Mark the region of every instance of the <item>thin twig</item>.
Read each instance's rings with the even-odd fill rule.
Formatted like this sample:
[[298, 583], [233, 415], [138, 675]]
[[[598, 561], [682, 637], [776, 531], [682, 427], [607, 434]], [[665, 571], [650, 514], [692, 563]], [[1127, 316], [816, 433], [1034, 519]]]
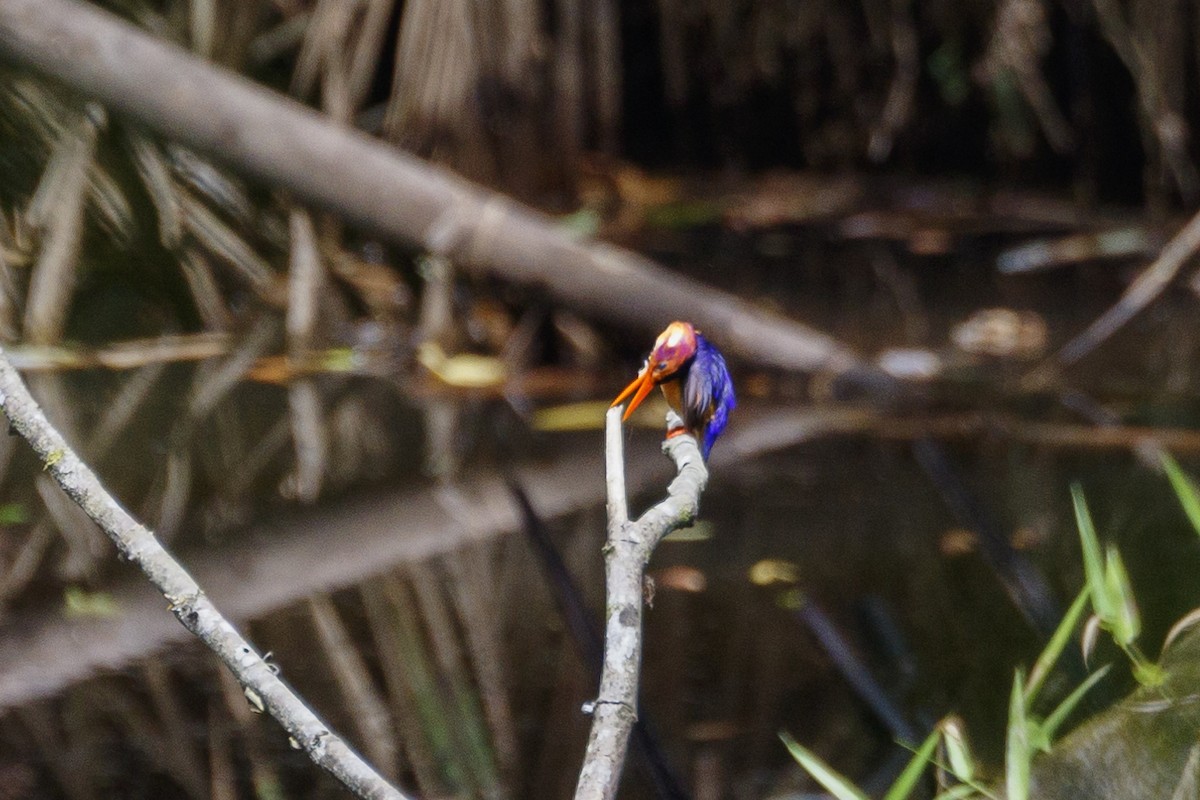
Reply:
[[1118, 301], [1087, 328], [1062, 347], [1052, 361], [1038, 367], [1025, 378], [1025, 386], [1036, 386], [1045, 382], [1055, 361], [1064, 366], [1074, 364], [1111, 336], [1160, 295], [1169, 283], [1200, 248], [1200, 214], [1196, 214], [1166, 245], [1156, 260], [1138, 275]]
[[[695, 518], [708, 473], [695, 439], [687, 435], [668, 438], [662, 449], [677, 464], [677, 475], [668, 488], [668, 496], [632, 523], [628, 519], [620, 422], [621, 408], [613, 408], [606, 417], [606, 459], [609, 519], [607, 544], [605, 548], [607, 608], [605, 651], [599, 694], [593, 706], [593, 724], [575, 795], [576, 800], [610, 800], [616, 796], [628, 742], [636, 718], [642, 643], [642, 613], [645, 566], [658, 542], [669, 532], [687, 525]], [[673, 412], [668, 415], [669, 427], [682, 426], [682, 421]]]
[[49, 422], [27, 390], [17, 372], [0, 349], [0, 407], [19, 434], [29, 442], [51, 476], [110, 537], [124, 558], [137, 565], [169, 602], [169, 607], [181, 623], [220, 657], [247, 690], [259, 698], [267, 710], [316, 763], [361, 797], [403, 800], [405, 796], [391, 786], [342, 741], [283, 682], [234, 627], [219, 612], [187, 571], [162, 546], [153, 533], [138, 522], [105, 490], [89, 467], [76, 455]]

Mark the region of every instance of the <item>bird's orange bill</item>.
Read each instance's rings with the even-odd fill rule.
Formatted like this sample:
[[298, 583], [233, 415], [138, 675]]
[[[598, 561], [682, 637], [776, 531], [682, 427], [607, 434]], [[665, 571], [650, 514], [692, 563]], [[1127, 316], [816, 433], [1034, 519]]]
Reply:
[[612, 406], [618, 405], [631, 395], [633, 395], [621, 419], [625, 422], [629, 417], [656, 385], [649, 368], [641, 372], [635, 380], [629, 384], [613, 402]]

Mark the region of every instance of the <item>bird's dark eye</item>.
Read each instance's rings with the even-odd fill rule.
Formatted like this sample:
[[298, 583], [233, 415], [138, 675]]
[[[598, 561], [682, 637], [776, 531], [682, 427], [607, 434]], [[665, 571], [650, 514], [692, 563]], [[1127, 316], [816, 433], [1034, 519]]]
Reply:
[[656, 369], [661, 371], [666, 369], [668, 365], [667, 361], [663, 360], [658, 362], [656, 366]]

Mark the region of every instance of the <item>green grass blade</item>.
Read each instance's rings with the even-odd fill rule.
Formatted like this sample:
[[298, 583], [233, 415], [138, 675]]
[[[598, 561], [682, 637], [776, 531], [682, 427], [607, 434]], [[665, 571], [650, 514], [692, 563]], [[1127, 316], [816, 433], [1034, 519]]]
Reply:
[[1097, 534], [1080, 485], [1074, 482], [1071, 487], [1071, 492], [1078, 529], [1080, 535], [1084, 568], [1093, 606], [1098, 617], [1107, 624], [1115, 617], [1115, 608], [1106, 589], [1104, 563]]
[[1160, 457], [1163, 468], [1180, 503], [1194, 530], [1200, 535], [1200, 493], [1193, 482], [1169, 453], [1162, 451]]
[[956, 716], [951, 716], [944, 719], [939, 725], [942, 735], [950, 771], [956, 779], [965, 783], [970, 783], [974, 780], [976, 772], [976, 761], [967, 741], [962, 721]]
[[940, 729], [935, 728], [915, 752], [912, 758], [884, 796], [883, 800], [906, 800], [917, 787], [925, 771], [932, 759], [941, 735]]
[[1110, 629], [1115, 639], [1120, 646], [1127, 648], [1135, 642], [1141, 631], [1141, 619], [1128, 575], [1121, 556], [1115, 545], [1109, 545], [1106, 552], [1105, 565], [1105, 584], [1114, 612], [1110, 622]]
[[797, 742], [785, 731], [780, 731], [779, 736], [791, 755], [821, 786], [838, 800], [869, 800], [868, 796], [847, 779], [828, 766], [822, 759]]
[[1025, 680], [1018, 669], [1013, 685], [1010, 702], [1005, 761], [1007, 800], [1028, 800], [1031, 756], [1029, 723], [1025, 698], [1022, 689]]
[[935, 800], [965, 800], [968, 798], [985, 796], [976, 787], [964, 784], [958, 784], [936, 795]]
[[1092, 674], [1063, 700], [1042, 723], [1043, 732], [1047, 743], [1052, 741], [1057, 730], [1082, 699], [1084, 695], [1110, 671], [1112, 665], [1105, 665]]
[[1062, 619], [1048, 643], [1039, 656], [1028, 677], [1024, 692], [1027, 702], [1033, 703], [1042, 688], [1047, 677], [1068, 643], [1086, 608], [1090, 592], [1090, 587], [1085, 586]]

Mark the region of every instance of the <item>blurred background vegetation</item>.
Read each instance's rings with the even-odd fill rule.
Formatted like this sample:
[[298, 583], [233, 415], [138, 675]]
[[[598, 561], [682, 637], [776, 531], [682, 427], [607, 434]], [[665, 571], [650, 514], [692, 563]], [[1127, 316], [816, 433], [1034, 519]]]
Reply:
[[[1034, 385], [1022, 378], [1115, 302], [1200, 199], [1195, 140], [1200, 6], [1188, 0], [660, 0], [656, 3], [567, 0], [129, 0], [99, 4], [143, 29], [368, 133], [555, 215], [572, 235], [600, 237], [647, 253], [677, 272], [831, 332], [917, 391], [905, 398], [846, 395], [829, 376], [792, 374], [733, 360], [742, 407], [716, 451], [701, 524], [656, 556], [657, 596], [647, 624], [646, 713], [673, 781], [633, 764], [627, 797], [799, 798], [817, 790], [776, 739], [781, 728], [870, 788], [886, 787], [908, 755], [893, 738], [919, 739], [946, 712], [962, 714], [983, 763], [1001, 763], [1013, 667], [1037, 657], [1046, 636], [1002, 562], [1018, 558], [1048, 607], [1066, 607], [1084, 581], [1066, 485], [1082, 478], [1103, 535], [1119, 537], [1143, 611], [1149, 651], [1199, 598], [1200, 547], [1142, 442], [1150, 437], [1186, 460], [1200, 450], [1195, 282], [1187, 273], [1102, 347]], [[619, 331], [547, 296], [374, 237], [123, 119], [15, 64], [0, 65], [0, 336], [53, 420], [124, 501], [163, 536], [310, 701], [390, 776], [424, 797], [568, 797], [588, 727], [578, 708], [596, 691], [581, 634], [563, 622], [563, 579], [535, 543], [549, 540], [579, 585], [577, 599], [598, 616], [603, 522], [599, 427], [606, 399], [628, 380], [666, 319]], [[0, 797], [339, 797], [181, 630], [10, 436], [0, 440]], [[631, 482], [646, 501], [664, 485], [652, 434], [635, 431]], [[504, 478], [516, 473], [536, 512], [522, 523]], [[1102, 683], [1093, 712], [1134, 684], [1126, 673]], [[874, 677], [874, 689], [848, 679], [847, 651]]]

